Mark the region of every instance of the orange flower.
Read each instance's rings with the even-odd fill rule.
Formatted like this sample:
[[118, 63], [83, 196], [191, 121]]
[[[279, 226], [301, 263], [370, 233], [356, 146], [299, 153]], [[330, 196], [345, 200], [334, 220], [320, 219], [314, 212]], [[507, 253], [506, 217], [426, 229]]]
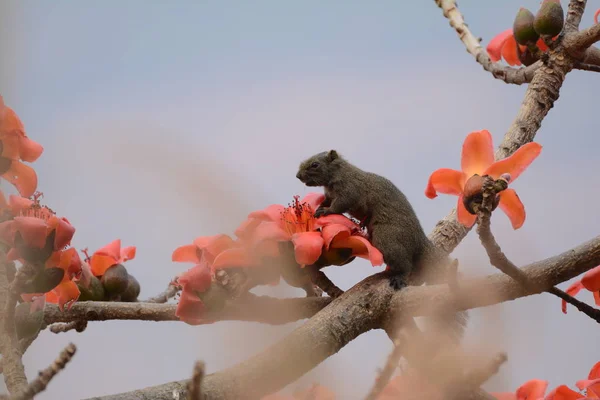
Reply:
[[60, 261], [58, 265], [65, 272], [62, 281], [51, 291], [46, 293], [46, 302], [58, 304], [60, 309], [63, 310], [66, 304], [69, 310], [78, 299], [81, 292], [74, 281], [80, 279], [82, 272], [82, 262], [75, 248], [70, 248], [61, 252]]
[[588, 375], [588, 380], [581, 380], [576, 382], [576, 386], [581, 390], [586, 390], [586, 394], [588, 398], [600, 398], [600, 362], [597, 362], [591, 369]]
[[0, 96], [0, 175], [16, 187], [20, 194], [25, 197], [33, 195], [37, 187], [37, 175], [33, 169], [19, 161], [33, 162], [39, 158], [43, 151], [42, 146], [28, 138], [25, 133], [24, 127], [21, 121], [14, 111], [4, 103], [2, 96]]
[[199, 295], [210, 287], [212, 280], [211, 275], [211, 271], [206, 261], [203, 261], [176, 278], [174, 283], [183, 289], [180, 298], [176, 311], [176, 316], [181, 320], [191, 325], [196, 325], [208, 322], [202, 318], [205, 308], [204, 304]]
[[99, 249], [93, 253], [89, 261], [90, 268], [93, 274], [98, 277], [103, 275], [107, 269], [117, 264], [122, 264], [127, 261], [135, 258], [136, 252], [136, 246], [130, 246], [121, 248], [121, 239], [116, 239], [107, 245]]
[[543, 398], [548, 386], [548, 381], [536, 379], [533, 379], [526, 382], [517, 389], [515, 393], [509, 392], [495, 393], [491, 393], [496, 399], [501, 400], [525, 400], [529, 399], [534, 400]]
[[[598, 266], [588, 271], [583, 275], [582, 279], [575, 282], [567, 288], [566, 293], [572, 296], [576, 296], [582, 289], [586, 289], [593, 293], [594, 299], [596, 305], [600, 306], [600, 266]], [[562, 312], [566, 314], [567, 312], [567, 305], [566, 301], [562, 300]]]
[[58, 218], [52, 210], [38, 203], [42, 193], [37, 193], [34, 201], [14, 196], [9, 196], [9, 205], [15, 217], [11, 220], [0, 223], [0, 240], [13, 248], [7, 253], [10, 260], [22, 259], [31, 262], [41, 263], [49, 261], [54, 263], [60, 255], [58, 252], [69, 245], [76, 230], [65, 217]]
[[[478, 217], [466, 209], [463, 201], [465, 184], [470, 178], [476, 175], [488, 175], [495, 179], [504, 174], [509, 174], [512, 184], [540, 153], [542, 146], [534, 142], [525, 144], [509, 157], [498, 161], [494, 161], [494, 151], [491, 134], [486, 130], [471, 132], [466, 138], [463, 144], [461, 162], [461, 171], [445, 168], [434, 171], [430, 176], [425, 193], [427, 197], [433, 199], [440, 193], [459, 196], [457, 207], [457, 215], [458, 221], [467, 227], [472, 227]], [[518, 229], [523, 225], [526, 216], [524, 207], [515, 191], [511, 189], [507, 189], [499, 193], [499, 206], [508, 216], [514, 229]]]
[[179, 247], [172, 253], [172, 261], [177, 262], [189, 262], [200, 263], [205, 261], [212, 265], [215, 258], [222, 252], [236, 246], [236, 244], [232, 238], [224, 234], [220, 234], [212, 236], [203, 236], [195, 239], [192, 244]]
[[[295, 261], [302, 266], [313, 264], [320, 258], [323, 252], [331, 249], [348, 248], [352, 250], [352, 255], [369, 259], [373, 265], [380, 265], [384, 262], [381, 254], [362, 234], [358, 225], [343, 215], [331, 215], [315, 219], [314, 212], [324, 200], [325, 195], [317, 193], [309, 193], [301, 201], [297, 195], [291, 204], [286, 207], [277, 204], [249, 214], [248, 218], [236, 231], [236, 235], [242, 239], [250, 242], [255, 246], [279, 242], [291, 241], [294, 246]], [[230, 261], [229, 255], [225, 252], [215, 262], [220, 268], [226, 257]], [[228, 252], [242, 254], [240, 250]]]
[[[513, 34], [513, 29], [507, 29], [494, 37], [489, 43], [486, 49], [492, 62], [498, 62], [503, 58], [510, 66], [519, 66], [522, 64], [518, 55], [523, 53], [528, 47], [522, 45], [518, 45]], [[545, 52], [549, 49], [541, 38], [536, 43], [537, 47], [543, 52]]]

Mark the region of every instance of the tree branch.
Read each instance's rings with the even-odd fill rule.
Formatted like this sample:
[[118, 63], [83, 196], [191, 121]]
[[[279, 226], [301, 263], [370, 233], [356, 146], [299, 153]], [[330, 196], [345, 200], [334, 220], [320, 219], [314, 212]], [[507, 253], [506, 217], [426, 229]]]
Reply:
[[571, 0], [569, 4], [564, 27], [564, 31], [567, 33], [571, 33], [579, 31], [579, 26], [585, 10], [587, 0]]
[[175, 297], [176, 295], [180, 290], [178, 287], [172, 284], [169, 284], [166, 290], [161, 293], [142, 302], [151, 303], [165, 303], [171, 298]]
[[344, 292], [331, 281], [321, 269], [314, 265], [305, 266], [312, 282], [331, 297], [334, 298], [339, 297]]
[[486, 50], [480, 45], [480, 40], [473, 35], [465, 22], [463, 17], [458, 8], [455, 0], [435, 0], [436, 4], [443, 10], [443, 15], [448, 19], [451, 26], [457, 33], [467, 50], [484, 69], [492, 74], [495, 78], [511, 84], [520, 85], [531, 81], [536, 70], [541, 66], [541, 62], [537, 62], [527, 67], [515, 68], [492, 62], [488, 55]]
[[[277, 391], [297, 379], [345, 346], [349, 342], [364, 332], [384, 326], [386, 318], [393, 314], [402, 317], [429, 315], [428, 311], [421, 306], [427, 302], [432, 303], [435, 309], [454, 299], [455, 294], [445, 285], [410, 287], [394, 292], [389, 286], [387, 273], [378, 273], [358, 283], [289, 335], [263, 352], [226, 370], [206, 376], [202, 388], [205, 397], [216, 400], [235, 398], [257, 398]], [[529, 279], [536, 282], [536, 290], [526, 288], [502, 273], [480, 278], [466, 279], [460, 282], [461, 290], [466, 294], [460, 300], [460, 310], [487, 306], [537, 293], [574, 277], [600, 264], [600, 236], [579, 246], [556, 256], [526, 266], [522, 269]], [[169, 383], [131, 392], [94, 398], [96, 400], [133, 400], [142, 397], [146, 400], [168, 398], [175, 391], [185, 395], [187, 381]]]
[[580, 62], [576, 62], [574, 66], [575, 69], [583, 70], [593, 72], [600, 72], [600, 65], [589, 64]]
[[[233, 320], [261, 322], [276, 325], [283, 324], [311, 317], [330, 303], [332, 299], [327, 297], [295, 298], [280, 299], [266, 296], [259, 296], [248, 294], [243, 297], [226, 305], [224, 309], [214, 313], [207, 312], [206, 319], [211, 322]], [[120, 302], [78, 302], [68, 311], [61, 312], [57, 306], [52, 304], [45, 304], [44, 322], [48, 324], [60, 322], [122, 320], [171, 321], [179, 321], [175, 314], [177, 305], [171, 304], [157, 304], [140, 302], [136, 303]]]
[[594, 25], [579, 32], [573, 34], [568, 43], [569, 47], [576, 51], [583, 51], [587, 49], [595, 43], [600, 40], [600, 23]]
[[202, 400], [202, 389], [201, 391], [202, 380], [205, 374], [205, 366], [203, 362], [197, 361], [195, 364], [193, 374], [189, 384], [188, 389], [190, 396], [189, 395], [190, 400]]
[[76, 352], [76, 347], [73, 343], [69, 343], [61, 352], [56, 360], [47, 368], [40, 372], [37, 378], [33, 381], [22, 391], [7, 398], [7, 400], [28, 400], [33, 398], [38, 394], [45, 390], [50, 382], [66, 365], [72, 358]]
[[[477, 230], [482, 244], [486, 251], [492, 265], [524, 286], [529, 288], [535, 291], [535, 283], [529, 280], [526, 274], [506, 257], [491, 231], [492, 199], [496, 196], [497, 192], [494, 188], [494, 180], [487, 176], [484, 181], [483, 190], [483, 200], [481, 205], [478, 210], [478, 225]], [[600, 324], [600, 311], [591, 306], [576, 299], [559, 289], [553, 286], [545, 291], [558, 297], [564, 300]]]

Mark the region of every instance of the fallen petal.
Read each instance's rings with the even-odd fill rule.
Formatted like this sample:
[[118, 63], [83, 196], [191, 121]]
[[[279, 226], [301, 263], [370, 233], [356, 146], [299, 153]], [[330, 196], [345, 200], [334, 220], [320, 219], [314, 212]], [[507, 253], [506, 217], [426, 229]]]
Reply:
[[452, 169], [443, 168], [435, 171], [430, 175], [426, 189], [424, 194], [431, 199], [436, 198], [438, 193], [453, 195], [461, 195], [465, 181], [465, 175], [461, 171], [457, 171]]
[[499, 206], [502, 210], [508, 217], [511, 222], [513, 229], [519, 229], [523, 224], [526, 218], [526, 213], [523, 205], [514, 189], [506, 189], [499, 194], [500, 198]]
[[483, 175], [483, 173], [494, 161], [494, 154], [493, 143], [491, 133], [487, 130], [483, 130], [479, 131], [475, 131], [467, 135], [462, 147], [461, 164], [461, 168], [465, 176], [469, 177], [476, 174]]
[[494, 163], [487, 168], [484, 173], [489, 175], [495, 179], [497, 179], [504, 173], [510, 174], [511, 178], [511, 185], [541, 153], [542, 147], [539, 143], [531, 142], [522, 146], [510, 156]]

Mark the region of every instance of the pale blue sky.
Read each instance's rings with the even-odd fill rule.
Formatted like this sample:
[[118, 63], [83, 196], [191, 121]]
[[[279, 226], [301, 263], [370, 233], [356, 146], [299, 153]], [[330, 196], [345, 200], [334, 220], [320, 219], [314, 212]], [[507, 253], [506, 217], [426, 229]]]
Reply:
[[[75, 247], [95, 249], [117, 238], [138, 247], [138, 257], [126, 265], [142, 284], [142, 298], [158, 293], [176, 273], [190, 266], [170, 263], [171, 250], [201, 235], [232, 231], [248, 212], [272, 203], [288, 203], [294, 195], [309, 192], [294, 177], [299, 161], [317, 152], [335, 148], [360, 167], [389, 177], [410, 197], [427, 232], [455, 205], [456, 197], [442, 196], [430, 201], [423, 194], [428, 175], [438, 167], [458, 168], [462, 139], [472, 130], [489, 129], [498, 143], [516, 114], [525, 89], [495, 80], [471, 59], [433, 1], [401, 2], [384, 0], [370, 4], [358, 1], [251, 2], [110, 0], [84, 2], [4, 0], [0, 4], [0, 93], [22, 118], [30, 136], [44, 145], [46, 151], [35, 165], [47, 203], [76, 226]], [[298, 324], [277, 327], [232, 322], [196, 327], [176, 323], [114, 322], [91, 324], [84, 334], [44, 332], [25, 356], [29, 377], [48, 364], [69, 340], [80, 346], [73, 363], [54, 380], [40, 399], [82, 398], [134, 389], [188, 377], [196, 357], [205, 360], [211, 373], [257, 353]], [[550, 256], [598, 234], [597, 149], [600, 144], [595, 116], [600, 82], [594, 73], [570, 73], [559, 100], [537, 135], [545, 150], [514, 186], [529, 213], [524, 228], [514, 233], [502, 213], [493, 216], [494, 229], [506, 253], [520, 264]], [[560, 311], [560, 302], [547, 294], [474, 311], [467, 342], [509, 352], [509, 362], [487, 387], [513, 389], [526, 380], [535, 377], [573, 386], [600, 357], [595, 323], [572, 310], [565, 316]], [[392, 345], [382, 332], [368, 332], [302, 379], [301, 386], [317, 381], [337, 391], [343, 399], [360, 399], [368, 389]], [[535, 9], [538, 0], [492, 2], [461, 0], [460, 6], [470, 27], [485, 42], [509, 26], [520, 5]], [[473, 232], [455, 252], [467, 274], [487, 274], [493, 272]], [[344, 290], [374, 271], [367, 262], [356, 262], [328, 273]], [[583, 25], [589, 25], [600, 1], [590, 1]], [[280, 295], [301, 295], [299, 291], [280, 288]]]

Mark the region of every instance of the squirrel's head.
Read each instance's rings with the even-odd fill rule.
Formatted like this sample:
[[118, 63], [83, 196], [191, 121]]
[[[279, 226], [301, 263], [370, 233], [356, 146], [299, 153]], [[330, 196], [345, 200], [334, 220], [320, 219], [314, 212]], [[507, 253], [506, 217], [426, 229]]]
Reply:
[[342, 160], [342, 159], [334, 149], [329, 151], [319, 153], [307, 159], [301, 163], [296, 177], [307, 186], [327, 186]]

